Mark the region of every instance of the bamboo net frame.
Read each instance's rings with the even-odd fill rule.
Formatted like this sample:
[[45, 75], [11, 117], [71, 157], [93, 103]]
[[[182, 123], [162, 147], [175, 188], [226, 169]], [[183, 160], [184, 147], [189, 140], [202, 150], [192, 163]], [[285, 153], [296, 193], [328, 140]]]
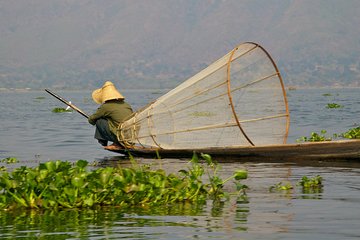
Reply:
[[289, 129], [289, 111], [285, 88], [279, 71], [275, 63], [267, 51], [257, 43], [247, 42], [241, 44], [197, 74], [187, 80], [155, 101], [134, 113], [128, 120], [119, 125], [117, 135], [119, 141], [129, 148], [194, 149], [218, 147], [222, 148], [286, 143]]

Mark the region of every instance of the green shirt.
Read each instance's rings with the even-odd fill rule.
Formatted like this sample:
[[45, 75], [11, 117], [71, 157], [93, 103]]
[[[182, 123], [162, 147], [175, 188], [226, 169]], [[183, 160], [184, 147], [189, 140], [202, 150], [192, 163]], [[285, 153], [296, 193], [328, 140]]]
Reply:
[[128, 117], [133, 113], [133, 111], [130, 105], [123, 100], [111, 100], [107, 101], [98, 108], [96, 112], [89, 117], [88, 122], [93, 125], [95, 125], [97, 120], [101, 118], [108, 120], [109, 127], [110, 131], [116, 134], [116, 130], [119, 124], [121, 123]]

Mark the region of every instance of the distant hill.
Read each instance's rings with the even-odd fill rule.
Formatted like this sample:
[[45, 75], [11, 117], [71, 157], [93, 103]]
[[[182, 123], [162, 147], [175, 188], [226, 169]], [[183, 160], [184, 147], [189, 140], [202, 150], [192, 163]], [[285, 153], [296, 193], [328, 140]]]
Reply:
[[171, 88], [185, 80], [228, 52], [238, 44], [247, 41], [257, 42], [267, 49], [277, 63], [287, 86], [360, 86], [360, 0], [304, 0], [300, 1], [284, 0], [139, 0], [104, 1], [88, 0], [68, 0], [50, 1], [46, 0], [14, 1], [0, 2], [0, 88], [8, 87], [21, 88], [27, 87], [34, 88], [52, 87], [63, 88], [92, 88], [100, 86], [104, 80], [114, 80], [122, 88]]

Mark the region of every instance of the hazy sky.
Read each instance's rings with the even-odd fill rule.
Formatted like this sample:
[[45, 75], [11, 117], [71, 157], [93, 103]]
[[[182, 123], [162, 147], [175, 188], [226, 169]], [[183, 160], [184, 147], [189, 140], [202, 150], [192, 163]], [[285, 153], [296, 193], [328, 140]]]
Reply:
[[304, 0], [300, 1], [286, 0], [228, 0], [224, 1], [210, 0], [185, 0], [181, 1], [169, 0], [134, 1], [130, 0], [115, 1], [69, 0], [50, 1], [46, 0], [14, 1], [0, 2], [0, 79], [16, 81], [24, 78], [31, 79], [40, 78], [49, 79], [48, 75], [59, 75], [63, 78], [79, 78], [94, 71], [100, 74], [111, 71], [118, 75], [130, 76], [136, 78], [157, 77], [161, 74], [168, 78], [181, 78], [200, 69], [223, 55], [241, 42], [250, 41], [258, 42], [265, 47], [280, 64], [291, 65], [290, 76], [296, 72], [293, 68], [312, 61], [312, 65], [324, 65], [338, 64], [337, 59], [356, 69], [357, 65], [354, 59], [358, 58], [360, 50], [360, 31], [358, 27], [360, 20], [360, 1], [352, 0]]

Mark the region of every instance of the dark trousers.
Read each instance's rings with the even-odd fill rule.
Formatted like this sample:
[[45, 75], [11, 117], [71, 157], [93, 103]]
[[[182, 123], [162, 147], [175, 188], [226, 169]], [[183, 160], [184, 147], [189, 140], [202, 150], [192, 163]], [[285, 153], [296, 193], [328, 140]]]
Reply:
[[105, 146], [107, 145], [107, 141], [118, 143], [117, 137], [111, 132], [109, 128], [108, 121], [104, 119], [98, 119], [96, 122], [96, 128], [94, 138], [98, 140], [98, 141], [101, 145]]

